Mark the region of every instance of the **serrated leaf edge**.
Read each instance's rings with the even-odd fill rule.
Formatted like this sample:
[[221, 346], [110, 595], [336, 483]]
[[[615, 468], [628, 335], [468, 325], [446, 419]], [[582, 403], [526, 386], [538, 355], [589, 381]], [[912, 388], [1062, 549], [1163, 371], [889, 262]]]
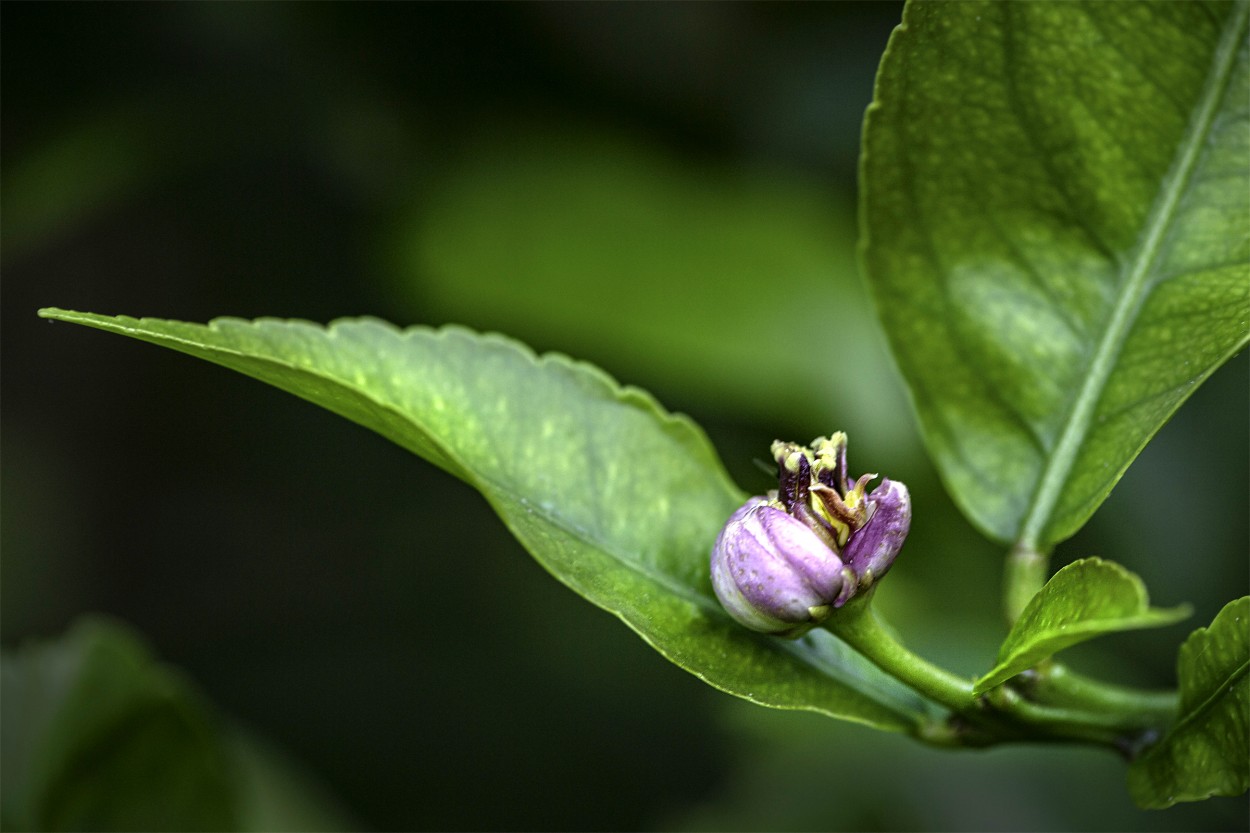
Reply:
[[[1130, 616], [1105, 617], [1081, 620], [1063, 631], [1064, 636], [1087, 636], [1092, 638], [1105, 634], [1170, 625], [1191, 615], [1193, 609], [1186, 604], [1170, 608], [1150, 608], [1148, 592], [1141, 578], [1118, 563], [1095, 557], [1087, 557], [1070, 563], [1055, 573], [1047, 583], [1029, 602], [1000, 647], [997, 665], [974, 683], [974, 694], [982, 694], [1066, 647], [1074, 647], [1075, 643], [1064, 646], [1055, 651], [1038, 655], [1032, 650], [1011, 650], [1011, 641], [1020, 622], [1027, 621], [1029, 614], [1041, 604], [1045, 588], [1067, 571], [1087, 566], [1102, 569], [1107, 569], [1133, 586], [1141, 611]], [[1024, 643], [1036, 647], [1048, 639], [1044, 637]]]
[[[402, 339], [423, 336], [443, 340], [460, 337], [484, 341], [511, 350], [538, 367], [546, 365], [561, 367], [591, 379], [615, 401], [657, 417], [665, 432], [678, 441], [687, 442], [678, 432], [691, 431], [690, 438], [704, 445], [709, 463], [717, 466], [720, 478], [730, 495], [745, 500], [745, 496], [730, 480], [704, 431], [686, 414], [667, 411], [649, 392], [634, 386], [622, 385], [603, 369], [555, 351], [539, 355], [526, 345], [497, 332], [479, 333], [462, 325], [450, 324], [435, 328], [417, 324], [402, 329], [384, 319], [368, 316], [338, 318], [325, 325], [303, 319], [266, 316], [254, 319], [220, 315], [205, 324], [153, 317], [111, 316], [48, 307], [38, 310], [39, 317], [110, 331], [150, 342], [154, 340], [256, 360], [299, 371], [341, 386], [347, 386], [414, 426], [462, 470], [505, 523], [515, 533], [511, 521], [482, 484], [501, 494], [507, 490], [487, 476], [467, 467], [462, 459], [446, 450], [418, 420], [339, 378], [302, 365], [219, 346], [203, 343], [145, 328], [172, 324], [202, 328], [219, 333], [232, 326], [256, 329], [268, 325], [305, 327], [332, 338], [343, 325], [362, 324], [379, 327]], [[721, 621], [730, 620], [719, 603], [672, 578], [627, 560], [619, 551], [587, 538], [583, 530], [576, 529], [540, 507], [528, 508], [563, 533], [611, 556], [620, 564]], [[766, 707], [811, 712], [882, 729], [881, 723], [817, 706], [776, 704], [721, 686], [656, 643], [621, 611], [599, 600], [586, 600], [617, 617], [655, 651], [715, 689]], [[791, 655], [808, 666], [873, 699], [833, 666], [817, 652], [774, 640], [757, 641], [769, 650]], [[891, 703], [876, 699], [876, 705], [898, 717], [896, 729], [916, 726], [918, 718], [896, 711], [894, 698], [883, 694]], [[545, 566], [546, 560], [531, 551], [536, 560]], [[563, 576], [552, 573], [557, 580], [568, 585]]]
[[[1139, 767], [1152, 752], [1166, 744], [1184, 728], [1207, 714], [1227, 692], [1231, 692], [1234, 686], [1250, 673], [1250, 656], [1247, 656], [1198, 706], [1184, 713], [1180, 718], [1157, 743], [1144, 751], [1134, 764]], [[1225, 615], [1243, 618], [1250, 616], [1250, 596], [1244, 596], [1225, 605], [1208, 626], [1195, 629], [1181, 646], [1181, 657], [1189, 646], [1199, 641], [1205, 642], [1210, 637], [1210, 633]], [[1138, 805], [1148, 809], [1164, 809], [1178, 803], [1173, 796], [1171, 800], [1155, 802], [1142, 802]], [[1193, 796], [1194, 800], [1211, 797], [1220, 794], [1213, 789], [1202, 796]]]
[[[1192, 721], [1199, 718], [1212, 708], [1223, 693], [1231, 689], [1242, 678], [1250, 674], [1250, 656], [1246, 656], [1238, 667], [1234, 670], [1204, 698], [1202, 702], [1185, 713], [1172, 728], [1169, 735], [1178, 731]], [[1190, 634], [1181, 648], [1182, 653], [1198, 642], [1203, 642], [1204, 652], [1206, 641], [1213, 638], [1212, 633], [1219, 622], [1221, 628], [1226, 627], [1220, 621], [1222, 616], [1235, 617], [1235, 621], [1250, 614], [1250, 597], [1243, 597], [1227, 604], [1207, 627], [1199, 628]], [[1235, 605], [1239, 605], [1245, 610], [1238, 610]]]
[[[730, 495], [746, 498], [730, 481], [702, 428], [685, 414], [667, 411], [649, 392], [634, 386], [622, 385], [603, 369], [555, 351], [539, 355], [526, 345], [497, 332], [479, 333], [461, 325], [450, 324], [435, 328], [417, 324], [403, 328], [373, 316], [341, 317], [325, 325], [298, 318], [262, 317], [252, 320], [231, 316], [219, 316], [204, 324], [152, 317], [111, 316], [50, 308], [38, 310], [41, 317], [104, 329], [149, 340], [153, 338], [203, 350], [265, 362], [298, 371], [350, 389], [414, 426], [459, 468], [502, 517], [501, 507], [491, 498], [488, 489], [505, 494], [507, 487], [471, 467], [440, 442], [420, 420], [344, 379], [317, 369], [270, 356], [261, 356], [213, 344], [205, 344], [154, 329], [171, 324], [204, 328], [225, 335], [230, 327], [257, 329], [270, 325], [307, 328], [329, 338], [336, 338], [341, 327], [360, 324], [377, 327], [403, 341], [421, 336], [443, 341], [459, 338], [482, 341], [510, 350], [537, 368], [548, 366], [564, 368], [590, 379], [614, 401], [657, 418], [667, 435], [679, 442], [689, 442], [679, 432], [691, 432], [690, 438], [704, 445], [708, 463], [717, 466], [719, 477]], [[528, 508], [565, 534], [612, 556], [618, 563], [709, 611], [724, 617], [724, 612], [715, 601], [694, 591], [667, 575], [628, 560], [623, 553], [587, 537], [584, 530], [577, 529], [541, 507]]]

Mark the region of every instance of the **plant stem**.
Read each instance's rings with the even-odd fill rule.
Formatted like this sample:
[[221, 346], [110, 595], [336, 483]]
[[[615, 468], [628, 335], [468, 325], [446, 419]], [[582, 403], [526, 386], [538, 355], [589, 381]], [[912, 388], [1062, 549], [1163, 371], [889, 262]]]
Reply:
[[1000, 715], [1008, 717], [1019, 727], [1023, 729], [1026, 737], [1032, 740], [1053, 740], [1086, 742], [1121, 749], [1125, 746], [1125, 733], [1138, 730], [1140, 726], [1125, 727], [1117, 714], [1095, 714], [1079, 710], [1048, 706], [1030, 701], [1006, 687], [1001, 687], [988, 695], [989, 702]]
[[1019, 541], [1009, 553], [1005, 566], [1004, 589], [1004, 612], [1009, 625], [1014, 624], [1028, 603], [1041, 588], [1045, 585], [1049, 569], [1049, 555]]
[[1144, 691], [1102, 682], [1076, 673], [1059, 663], [1053, 663], [1038, 670], [1037, 676], [1030, 686], [1029, 692], [1033, 699], [1040, 703], [1072, 706], [1091, 711], [1115, 714], [1121, 723], [1155, 727], [1169, 723], [1174, 719], [1179, 708], [1179, 694], [1175, 691]]
[[1173, 718], [1177, 703], [1174, 693], [1141, 692], [1084, 678], [1056, 664], [1042, 670], [1028, 689], [1028, 696], [1002, 685], [983, 697], [973, 695], [973, 682], [940, 668], [904, 647], [877, 616], [868, 598], [851, 602], [825, 622], [824, 626], [886, 673], [959, 716], [944, 724], [929, 726], [921, 734], [921, 739], [936, 745], [986, 745], [1008, 741], [1079, 742], [1111, 747], [1126, 754], [1142, 731], [1159, 727]]
[[974, 707], [974, 698], [971, 680], [959, 677], [927, 661], [904, 647], [881, 623], [871, 605], [853, 603], [839, 611], [824, 626], [884, 671], [932, 700], [957, 712], [965, 712]]

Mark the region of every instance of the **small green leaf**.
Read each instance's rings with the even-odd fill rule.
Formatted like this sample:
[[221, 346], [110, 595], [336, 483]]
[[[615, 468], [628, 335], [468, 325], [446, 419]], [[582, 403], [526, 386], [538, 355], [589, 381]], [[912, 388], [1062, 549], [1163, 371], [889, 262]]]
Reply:
[[711, 590], [708, 567], [710, 548], [722, 524], [745, 498], [729, 480], [703, 433], [688, 418], [668, 414], [644, 391], [620, 387], [598, 369], [555, 355], [537, 358], [519, 344], [499, 336], [480, 336], [460, 328], [399, 330], [375, 319], [341, 320], [326, 328], [296, 321], [219, 319], [208, 325], [42, 310], [42, 316], [96, 327], [175, 349], [234, 369], [301, 396], [376, 431], [476, 487], [535, 558], [568, 587], [623, 620], [668, 659], [716, 687], [766, 706], [812, 710], [885, 729], [908, 731], [930, 715], [932, 706], [823, 632], [792, 643], [752, 633], [733, 623], [720, 607]]
[[1057, 572], [1027, 605], [1000, 648], [997, 666], [975, 684], [975, 693], [982, 693], [1065, 648], [1106, 633], [1163, 626], [1179, 621], [1191, 614], [1188, 606], [1166, 609], [1150, 608], [1145, 587], [1139, 577], [1114, 563], [1088, 557], [1072, 563]]
[[1102, 502], [1139, 451], [1197, 386], [1250, 338], [1250, 47], [1247, 2], [910, 3], [883, 59], [865, 128], [861, 206], [867, 274], [895, 355], [912, 394], [927, 444], [957, 504], [989, 536], [1043, 550], [1075, 533]]
[[87, 620], [78, 624], [60, 642], [29, 645], [0, 662], [2, 733], [0, 755], [4, 773], [0, 798], [4, 828], [12, 830], [225, 830], [237, 827], [233, 777], [227, 756], [207, 709], [180, 677], [159, 666], [129, 630], [110, 622]]
[[1163, 739], [1144, 753], [1131, 764], [1127, 778], [1130, 793], [1141, 808], [1162, 809], [1181, 801], [1202, 800], [1212, 796], [1235, 796], [1250, 788], [1250, 597], [1243, 597], [1225, 606], [1209, 627], [1195, 630], [1181, 647], [1177, 660], [1181, 702], [1178, 720]]

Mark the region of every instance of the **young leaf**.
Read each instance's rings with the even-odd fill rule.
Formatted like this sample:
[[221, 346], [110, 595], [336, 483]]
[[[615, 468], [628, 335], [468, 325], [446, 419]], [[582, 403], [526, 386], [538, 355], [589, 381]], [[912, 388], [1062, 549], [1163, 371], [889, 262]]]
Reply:
[[1114, 563], [1095, 558], [1087, 558], [1071, 563], [1056, 573], [1027, 605], [1000, 648], [997, 666], [977, 682], [974, 688], [976, 693], [984, 692], [1063, 649], [1106, 633], [1169, 625], [1191, 614], [1187, 606], [1168, 609], [1149, 608], [1147, 592], [1139, 577]]
[[1074, 533], [1101, 503], [1138, 452], [1198, 384], [1244, 345], [1250, 332], [1250, 79], [1247, 2], [911, 3], [888, 46], [866, 122], [861, 163], [864, 258], [876, 302], [917, 410], [925, 439], [956, 501], [974, 523], [996, 538], [1043, 550]]
[[1177, 661], [1181, 701], [1179, 719], [1166, 736], [1131, 764], [1127, 784], [1135, 801], [1143, 808], [1166, 808], [1180, 801], [1195, 801], [1217, 795], [1232, 796], [1250, 789], [1250, 605], [1250, 596], [1228, 603], [1208, 628], [1198, 628], [1181, 647]]
[[718, 688], [764, 705], [810, 710], [890, 730], [909, 731], [925, 718], [932, 706], [826, 634], [789, 642], [749, 632], [729, 619], [713, 596], [709, 576], [709, 552], [720, 527], [744, 498], [728, 478], [703, 433], [689, 419], [667, 413], [644, 391], [621, 387], [596, 368], [555, 355], [538, 358], [518, 344], [499, 336], [480, 336], [460, 328], [399, 330], [375, 319], [340, 320], [325, 328], [298, 321], [218, 319], [207, 325], [49, 310], [40, 315], [111, 331], [185, 352], [258, 378], [361, 423], [476, 487], [535, 558], [570, 589], [618, 616], [671, 661]]

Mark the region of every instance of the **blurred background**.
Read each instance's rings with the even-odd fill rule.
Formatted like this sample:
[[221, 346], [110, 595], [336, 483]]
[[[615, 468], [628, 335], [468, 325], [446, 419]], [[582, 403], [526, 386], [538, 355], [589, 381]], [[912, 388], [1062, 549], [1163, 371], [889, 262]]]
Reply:
[[[701, 422], [744, 490], [768, 488], [759, 467], [769, 442], [848, 430], [853, 469], [885, 472], [910, 484], [917, 508], [913, 535], [879, 601], [917, 651], [969, 675], [989, 667], [1002, 633], [998, 597], [1002, 553], [958, 516], [926, 458], [855, 266], [855, 161], [874, 72], [900, 3], [810, 4], [5, 4], [3, 20], [2, 227], [0, 635], [6, 648], [63, 632], [81, 613], [104, 612], [131, 624], [220, 711], [291, 755], [366, 829], [1246, 830], [1245, 799], [1216, 800], [1149, 815], [1131, 807], [1115, 757], [1076, 749], [1018, 748], [951, 754], [813, 715], [768, 711], [719, 693], [663, 660], [615, 619], [569, 593], [528, 558], [474, 492], [365, 430], [254, 381], [165, 350], [35, 318], [39, 306], [203, 321], [221, 315], [330, 319], [367, 313], [402, 324], [458, 322], [589, 360]], [[1168, 687], [1178, 642], [1247, 588], [1247, 358], [1241, 354], [1203, 386], [1136, 463], [1090, 526], [1056, 552], [1056, 565], [1097, 553], [1141, 573], [1159, 605], [1194, 604], [1194, 619], [1164, 630], [1112, 637], [1070, 652], [1073, 665], [1126, 682]]]

